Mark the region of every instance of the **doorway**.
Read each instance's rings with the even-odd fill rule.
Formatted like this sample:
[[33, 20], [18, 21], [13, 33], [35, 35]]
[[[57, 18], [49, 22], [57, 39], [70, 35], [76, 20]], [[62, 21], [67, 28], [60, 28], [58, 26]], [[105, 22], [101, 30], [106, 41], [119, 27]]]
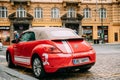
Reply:
[[100, 40], [104, 40], [102, 41], [106, 43], [108, 42], [108, 26], [98, 26], [98, 36]]
[[14, 23], [14, 31], [16, 31], [20, 34], [25, 30], [29, 29], [29, 24], [20, 24], [16, 23], [15, 25]]
[[83, 35], [82, 35], [85, 39], [86, 40], [89, 42], [92, 42], [93, 38], [93, 27], [91, 26], [82, 26], [83, 31]]
[[65, 26], [67, 28], [73, 29], [78, 35], [79, 33], [79, 24], [71, 23], [66, 23]]

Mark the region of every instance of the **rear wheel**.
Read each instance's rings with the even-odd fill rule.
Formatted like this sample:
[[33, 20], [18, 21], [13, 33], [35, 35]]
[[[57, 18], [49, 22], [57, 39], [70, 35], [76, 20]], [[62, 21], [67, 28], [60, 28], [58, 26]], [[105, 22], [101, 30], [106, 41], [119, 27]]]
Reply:
[[8, 67], [13, 68], [15, 66], [12, 61], [12, 59], [10, 53], [7, 53], [6, 59], [7, 58]]
[[35, 76], [35, 77], [40, 78], [44, 77], [45, 73], [44, 69], [43, 68], [42, 62], [39, 57], [34, 57], [32, 64], [32, 69]]

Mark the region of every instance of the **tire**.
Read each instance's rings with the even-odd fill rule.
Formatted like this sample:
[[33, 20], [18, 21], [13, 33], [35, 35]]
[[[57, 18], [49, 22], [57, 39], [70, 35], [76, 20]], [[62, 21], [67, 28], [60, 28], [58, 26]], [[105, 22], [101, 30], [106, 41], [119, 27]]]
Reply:
[[34, 57], [32, 62], [32, 66], [33, 74], [34, 74], [36, 78], [43, 78], [45, 76], [45, 72], [43, 68], [42, 62], [39, 57]]
[[7, 53], [7, 57], [6, 55], [7, 59], [8, 67], [12, 68], [15, 67], [15, 66], [12, 61], [12, 59], [10, 53]]

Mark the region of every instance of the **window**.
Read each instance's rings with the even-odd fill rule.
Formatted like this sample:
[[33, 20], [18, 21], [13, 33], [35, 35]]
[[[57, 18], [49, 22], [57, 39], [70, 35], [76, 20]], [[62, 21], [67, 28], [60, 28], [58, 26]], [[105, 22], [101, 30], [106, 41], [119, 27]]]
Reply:
[[35, 34], [32, 32], [27, 32], [23, 34], [22, 34], [20, 38], [20, 42], [33, 41], [35, 40]]
[[118, 41], [118, 33], [114, 33], [114, 40], [117, 41]]
[[51, 17], [54, 18], [59, 18], [59, 15], [60, 13], [58, 8], [52, 8], [51, 13]]
[[86, 40], [91, 42], [93, 39], [93, 27], [91, 26], [82, 26], [83, 31], [83, 35], [82, 35]]
[[73, 17], [74, 19], [76, 16], [76, 12], [74, 8], [72, 7], [71, 6], [68, 10], [68, 17], [71, 18]]
[[84, 18], [90, 18], [91, 16], [91, 10], [89, 8], [85, 8], [84, 11]]
[[106, 9], [102, 8], [100, 9], [99, 10], [99, 14], [100, 18], [106, 18]]
[[7, 16], [7, 8], [5, 7], [0, 7], [0, 18], [6, 18]]
[[26, 17], [26, 12], [24, 8], [20, 7], [17, 9], [17, 17]]
[[39, 8], [35, 8], [35, 13], [34, 11], [35, 17], [36, 18], [43, 18], [43, 15], [42, 8], [41, 8], [37, 7]]

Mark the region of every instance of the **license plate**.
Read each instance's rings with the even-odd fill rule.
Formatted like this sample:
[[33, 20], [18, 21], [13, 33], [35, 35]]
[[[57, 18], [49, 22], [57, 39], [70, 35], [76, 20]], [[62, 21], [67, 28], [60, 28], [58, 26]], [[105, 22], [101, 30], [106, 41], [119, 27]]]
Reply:
[[84, 63], [89, 62], [89, 58], [87, 57], [85, 58], [73, 59], [73, 64], [80, 64]]

